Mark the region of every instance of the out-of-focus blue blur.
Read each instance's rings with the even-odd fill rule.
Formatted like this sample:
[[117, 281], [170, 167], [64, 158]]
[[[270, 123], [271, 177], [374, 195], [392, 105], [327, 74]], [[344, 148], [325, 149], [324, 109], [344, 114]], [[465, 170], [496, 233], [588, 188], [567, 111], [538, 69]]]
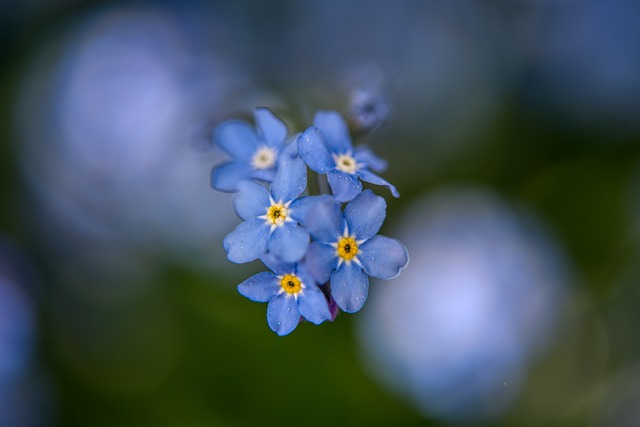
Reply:
[[[196, 27], [206, 30], [201, 19], [186, 11], [177, 15], [161, 8], [118, 7], [94, 10], [53, 37], [53, 43], [40, 47], [23, 80], [16, 115], [18, 135], [21, 143], [17, 148], [21, 168], [39, 211], [38, 223], [47, 239], [79, 252], [93, 262], [94, 254], [86, 252], [86, 246], [107, 248], [107, 255], [132, 247], [147, 247], [180, 255], [206, 245], [230, 227], [232, 211], [225, 197], [210, 191], [208, 181], [211, 165], [222, 157], [211, 148], [207, 126], [209, 121], [229, 112], [220, 109], [232, 107], [227, 98], [243, 77], [233, 73], [224, 58], [197, 46]], [[127, 265], [126, 260], [118, 259], [120, 266]], [[214, 209], [218, 211], [213, 219], [211, 213]], [[99, 259], [106, 254], [99, 250]]]
[[422, 408], [426, 414], [462, 421], [497, 417], [517, 397], [526, 375], [527, 367], [555, 335], [569, 287], [567, 268], [557, 246], [550, 241], [540, 227], [519, 216], [497, 197], [486, 190], [461, 188], [454, 190], [442, 190], [424, 200], [420, 199], [408, 207], [408, 212], [400, 220], [401, 226], [397, 234], [406, 244], [411, 254], [411, 263], [399, 278], [400, 286], [376, 285], [382, 287], [371, 299], [369, 309], [360, 321], [363, 343], [362, 358], [375, 376]]
[[[266, 425], [544, 425], [637, 426], [640, 346], [635, 327], [639, 320], [640, 182], [640, 3], [634, 0], [364, 1], [219, 1], [101, 2], [71, 0], [0, 2], [0, 240], [10, 242], [0, 247], [0, 426]], [[210, 138], [217, 124], [231, 117], [250, 120], [255, 106], [267, 106], [286, 121], [291, 134], [306, 129], [317, 109], [341, 110], [349, 120], [358, 143], [365, 142], [390, 163], [384, 177], [399, 188], [401, 199], [388, 198], [387, 220], [380, 233], [401, 239], [409, 248], [411, 263], [396, 280], [373, 282], [363, 311], [317, 327], [303, 324], [290, 336], [279, 339], [267, 329], [263, 310], [238, 296], [235, 285], [260, 269], [258, 263], [240, 266], [228, 263], [220, 241], [238, 223], [229, 194], [215, 192], [209, 186], [211, 166], [226, 160]]]

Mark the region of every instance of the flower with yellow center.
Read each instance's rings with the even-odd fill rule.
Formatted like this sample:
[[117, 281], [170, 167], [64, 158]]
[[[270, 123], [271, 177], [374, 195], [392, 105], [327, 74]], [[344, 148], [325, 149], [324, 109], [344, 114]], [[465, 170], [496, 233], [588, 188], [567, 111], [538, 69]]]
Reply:
[[252, 157], [251, 162], [251, 166], [256, 169], [261, 170], [271, 169], [275, 166], [277, 157], [277, 153], [276, 149], [266, 146], [262, 146], [256, 150]]
[[337, 248], [337, 253], [341, 260], [349, 262], [358, 254], [358, 247], [357, 243], [353, 237], [343, 237], [338, 241]]
[[306, 287], [301, 281], [299, 277], [294, 274], [286, 274], [282, 276], [278, 276], [280, 279], [280, 284], [281, 288], [280, 293], [286, 292], [287, 294], [292, 295], [297, 298], [298, 294]]
[[285, 335], [291, 332], [299, 325], [301, 317], [314, 324], [319, 324], [332, 318], [332, 313], [326, 296], [315, 280], [306, 270], [304, 266], [294, 263], [283, 262], [278, 258], [269, 253], [261, 259], [268, 265], [271, 270], [258, 273], [238, 285], [238, 290], [240, 294], [255, 302], [268, 302], [267, 311], [267, 321], [271, 329], [279, 335]]
[[252, 180], [244, 180], [238, 184], [238, 191], [233, 198], [235, 211], [245, 221], [224, 238], [223, 245], [231, 262], [242, 263], [253, 261], [268, 252], [286, 262], [296, 262], [304, 258], [310, 239], [309, 233], [302, 225], [305, 213], [314, 200], [299, 195], [306, 189], [307, 171], [303, 160], [285, 154], [278, 159], [278, 169], [269, 190], [259, 183]]
[[313, 230], [314, 241], [310, 244], [304, 262], [304, 267], [309, 271], [316, 283], [330, 282], [331, 295], [340, 309], [350, 313], [360, 310], [367, 298], [369, 286], [369, 277], [388, 279], [396, 277], [408, 262], [408, 255], [405, 246], [396, 240], [377, 234], [386, 216], [386, 201], [368, 189], [360, 193], [342, 209], [339, 203], [329, 200], [318, 207], [315, 215], [307, 215], [305, 225]]
[[288, 209], [286, 205], [281, 203], [274, 203], [267, 208], [266, 221], [274, 227], [282, 225], [286, 221], [288, 217]]

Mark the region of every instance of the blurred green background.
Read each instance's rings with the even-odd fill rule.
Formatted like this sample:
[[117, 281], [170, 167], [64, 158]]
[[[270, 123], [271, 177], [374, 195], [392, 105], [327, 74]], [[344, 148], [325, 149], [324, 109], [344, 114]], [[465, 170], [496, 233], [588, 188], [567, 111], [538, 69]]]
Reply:
[[[72, 1], [2, 2], [0, 10], [0, 426], [215, 426], [294, 425], [404, 426], [489, 425], [640, 426], [639, 252], [640, 227], [640, 4], [632, 0], [368, 1], [228, 1], [100, 2]], [[372, 283], [368, 304], [357, 315], [340, 314], [334, 323], [300, 325], [290, 336], [278, 337], [266, 325], [265, 306], [241, 298], [234, 286], [263, 268], [258, 262], [240, 266], [227, 262], [221, 242], [237, 223], [229, 196], [209, 188], [209, 170], [225, 158], [210, 140], [216, 125], [228, 118], [250, 119], [254, 106], [267, 106], [286, 120], [292, 133], [304, 130], [318, 108], [350, 112], [359, 90], [390, 110], [381, 126], [357, 138], [390, 162], [384, 177], [397, 186], [403, 197], [394, 199], [382, 189], [388, 208], [383, 234], [406, 240], [412, 259], [410, 267], [394, 281]], [[535, 339], [516, 340], [517, 362], [503, 361], [503, 347], [476, 333], [477, 346], [450, 355], [467, 369], [442, 389], [430, 377], [453, 368], [392, 347], [393, 338], [428, 349], [436, 346], [422, 317], [404, 317], [401, 330], [384, 321], [386, 296], [404, 289], [432, 289], [429, 269], [410, 274], [430, 259], [422, 246], [468, 248], [455, 232], [481, 239], [488, 248], [513, 229], [500, 229], [502, 222], [528, 224], [529, 216], [537, 226], [509, 238], [543, 273], [508, 263], [509, 249], [483, 267], [490, 271], [504, 271], [505, 286], [533, 290], [500, 300], [504, 287], [496, 288], [498, 318], [475, 318], [473, 297], [460, 313], [472, 324], [488, 325], [487, 333], [518, 322], [533, 326]], [[432, 195], [450, 191], [481, 198], [468, 210]], [[518, 312], [539, 289], [550, 289], [530, 319], [518, 317]], [[414, 312], [429, 317], [428, 295], [412, 291]], [[447, 332], [459, 314], [453, 307], [434, 329]], [[473, 387], [490, 365], [496, 370], [478, 390]], [[482, 226], [485, 210], [498, 225]], [[409, 359], [426, 369], [413, 372]], [[438, 228], [452, 231], [435, 239]]]

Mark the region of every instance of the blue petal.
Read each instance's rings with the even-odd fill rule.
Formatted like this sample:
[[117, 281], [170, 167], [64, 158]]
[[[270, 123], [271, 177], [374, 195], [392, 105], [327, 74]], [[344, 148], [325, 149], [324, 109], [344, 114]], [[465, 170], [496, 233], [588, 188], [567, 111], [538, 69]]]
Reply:
[[219, 147], [233, 157], [249, 162], [257, 148], [259, 140], [257, 135], [251, 126], [247, 122], [236, 120], [230, 120], [220, 124], [214, 134], [214, 138]]
[[408, 253], [404, 245], [395, 239], [377, 235], [359, 247], [358, 258], [362, 264], [367, 274], [382, 279], [391, 279], [397, 276], [400, 272], [408, 263]]
[[344, 214], [348, 227], [349, 233], [356, 236], [356, 240], [367, 240], [377, 234], [383, 223], [386, 216], [386, 201], [381, 197], [376, 195], [370, 190], [365, 190], [353, 199], [344, 209]]
[[301, 133], [298, 133], [293, 136], [289, 138], [285, 144], [284, 148], [282, 149], [281, 153], [294, 157], [298, 155], [297, 146], [297, 141], [298, 139], [301, 135]]
[[223, 241], [224, 248], [227, 252], [227, 256], [229, 260], [235, 263], [245, 263], [255, 260], [266, 252], [269, 239], [269, 228], [263, 219], [256, 218], [242, 223], [232, 232], [225, 237]]
[[270, 300], [267, 309], [267, 319], [270, 328], [280, 336], [289, 334], [291, 332], [297, 327], [300, 319], [300, 315], [295, 298], [285, 293], [283, 293]]
[[306, 269], [312, 276], [316, 282], [322, 284], [328, 281], [333, 271], [337, 268], [338, 257], [335, 248], [319, 242], [314, 241], [309, 244], [305, 260]]
[[383, 172], [387, 167], [387, 161], [379, 157], [368, 147], [364, 145], [360, 145], [354, 149], [353, 156], [358, 163], [364, 163], [368, 168], [373, 170], [377, 172]]
[[313, 213], [320, 204], [331, 202], [335, 203], [335, 201], [331, 195], [325, 194], [326, 195], [312, 196], [304, 196], [293, 201], [289, 208], [289, 215], [295, 220], [303, 224], [305, 224], [307, 216]]
[[275, 167], [270, 169], [254, 169], [251, 174], [251, 178], [257, 180], [265, 182], [272, 182], [274, 178], [276, 171]]
[[311, 170], [324, 175], [335, 163], [331, 155], [325, 145], [324, 141], [317, 128], [310, 127], [297, 139], [297, 146], [298, 156], [304, 161]]
[[303, 161], [299, 158], [294, 158], [287, 156], [280, 156], [278, 163], [278, 169], [271, 186], [271, 193], [275, 201], [288, 202], [296, 198], [305, 190], [307, 183], [307, 169]]
[[363, 269], [353, 262], [348, 263], [344, 262], [331, 276], [331, 292], [336, 302], [341, 309], [346, 312], [351, 313], [359, 311], [365, 303], [368, 294], [369, 280]]
[[251, 178], [253, 168], [248, 163], [240, 161], [231, 161], [212, 168], [211, 181], [211, 186], [217, 190], [230, 192], [237, 190], [238, 183]]
[[269, 251], [286, 262], [295, 262], [301, 259], [305, 253], [310, 240], [308, 232], [302, 227], [295, 223], [291, 222], [287, 222], [281, 226], [276, 227], [271, 236], [268, 246]]
[[358, 171], [360, 178], [364, 181], [374, 184], [379, 185], [383, 185], [388, 187], [394, 197], [398, 198], [400, 195], [395, 186], [394, 186], [382, 178], [372, 172], [367, 170], [363, 169]]
[[347, 202], [351, 200], [362, 191], [362, 185], [356, 176], [354, 175], [334, 170], [330, 170], [327, 175], [330, 187], [335, 198], [338, 202]]
[[298, 299], [298, 306], [300, 314], [307, 320], [315, 324], [319, 324], [331, 318], [331, 314], [329, 310], [328, 303], [323, 293], [314, 283], [306, 287]]
[[327, 243], [332, 243], [336, 242], [343, 232], [345, 222], [338, 204], [333, 197], [327, 195], [315, 197], [316, 202], [309, 206], [303, 219], [303, 223], [313, 238], [316, 240]]
[[319, 129], [321, 134], [328, 149], [331, 153], [343, 154], [352, 150], [351, 140], [346, 122], [338, 112], [332, 111], [318, 111], [315, 115], [313, 125]]
[[237, 288], [240, 294], [253, 301], [260, 302], [268, 302], [278, 293], [281, 288], [279, 279], [274, 274], [264, 271], [266, 272], [261, 272], [251, 277], [240, 284], [239, 284]]
[[288, 274], [295, 271], [296, 264], [291, 262], [286, 262], [281, 259], [275, 255], [268, 252], [260, 257], [260, 260], [270, 269], [277, 275], [281, 275]]
[[287, 127], [285, 123], [274, 115], [268, 108], [260, 107], [262, 108], [256, 108], [254, 112], [254, 116], [257, 126], [260, 130], [265, 140], [269, 146], [282, 146], [287, 135]]
[[238, 190], [233, 199], [233, 203], [237, 214], [244, 220], [245, 220], [266, 214], [267, 210], [270, 206], [269, 193], [265, 187], [253, 181], [244, 181], [238, 184]]

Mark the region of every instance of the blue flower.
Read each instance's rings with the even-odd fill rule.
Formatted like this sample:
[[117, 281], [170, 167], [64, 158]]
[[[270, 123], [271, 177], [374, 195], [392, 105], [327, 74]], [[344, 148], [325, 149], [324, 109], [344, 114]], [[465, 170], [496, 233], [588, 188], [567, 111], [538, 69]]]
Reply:
[[223, 191], [236, 191], [240, 182], [245, 180], [254, 179], [267, 182], [271, 182], [274, 178], [278, 159], [281, 152], [285, 147], [285, 140], [287, 136], [287, 126], [267, 108], [255, 108], [254, 116], [258, 131], [256, 132], [249, 123], [239, 120], [230, 120], [223, 123], [216, 130], [214, 138], [219, 147], [231, 156], [231, 160], [213, 168], [211, 178], [211, 184], [213, 188]]
[[346, 123], [339, 113], [332, 111], [318, 111], [314, 118], [314, 126], [309, 128], [298, 138], [297, 143], [298, 154], [313, 171], [326, 175], [333, 194], [337, 201], [346, 202], [351, 200], [363, 190], [360, 180], [374, 184], [387, 186], [395, 197], [400, 197], [395, 187], [382, 178], [371, 171], [372, 170], [379, 172], [386, 168], [386, 162], [374, 155], [371, 151], [364, 147], [359, 147], [354, 150]]
[[297, 327], [301, 316], [315, 324], [319, 324], [331, 318], [328, 302], [323, 293], [311, 276], [306, 272], [303, 265], [299, 264], [282, 262], [270, 256], [266, 256], [261, 259], [274, 273], [265, 271], [255, 275], [238, 285], [238, 292], [252, 301], [261, 302], [268, 302], [267, 313], [267, 319], [270, 328], [279, 335], [287, 335]]
[[243, 181], [238, 184], [238, 190], [233, 201], [236, 212], [244, 221], [235, 230], [225, 237], [223, 244], [229, 260], [236, 263], [243, 263], [255, 260], [268, 251], [287, 262], [296, 262], [304, 256], [309, 242], [309, 234], [301, 224], [310, 206], [323, 198], [309, 196], [298, 198], [307, 186], [307, 169], [301, 159], [283, 155], [279, 161], [278, 170], [269, 190], [255, 181]]
[[384, 279], [395, 278], [408, 263], [408, 253], [403, 244], [396, 240], [377, 234], [386, 216], [386, 201], [381, 197], [376, 195], [370, 190], [366, 190], [354, 198], [341, 213], [338, 202], [324, 200], [307, 213], [306, 224], [314, 240], [309, 246], [306, 257], [307, 265], [310, 273], [319, 284], [330, 280], [331, 294], [340, 308], [346, 312], [355, 312], [361, 309], [367, 297], [369, 282], [368, 276]]

